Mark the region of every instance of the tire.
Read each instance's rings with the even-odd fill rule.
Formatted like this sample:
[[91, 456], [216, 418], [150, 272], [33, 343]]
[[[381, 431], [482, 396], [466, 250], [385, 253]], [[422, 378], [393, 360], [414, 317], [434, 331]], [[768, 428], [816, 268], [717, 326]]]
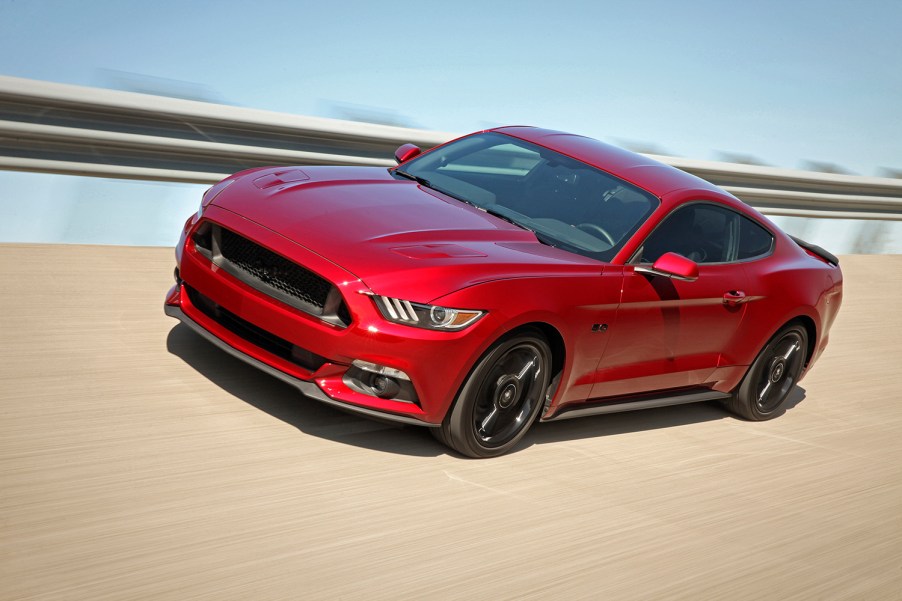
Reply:
[[502, 455], [515, 446], [525, 434], [543, 406], [549, 381], [549, 370], [551, 366], [551, 350], [546, 340], [539, 332], [530, 330], [496, 342], [480, 359], [461, 388], [451, 410], [440, 427], [430, 429], [439, 441], [468, 457], [481, 458]]
[[808, 335], [806, 329], [798, 323], [793, 323], [786, 326], [775, 335], [762, 350], [727, 404], [730, 411], [745, 419], [753, 421], [764, 421], [780, 415], [782, 405], [799, 379], [805, 364], [808, 346]]

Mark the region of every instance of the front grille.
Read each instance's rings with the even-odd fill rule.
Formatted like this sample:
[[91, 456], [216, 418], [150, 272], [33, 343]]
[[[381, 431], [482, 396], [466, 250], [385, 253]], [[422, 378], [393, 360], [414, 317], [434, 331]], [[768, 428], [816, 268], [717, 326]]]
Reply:
[[213, 262], [222, 267], [232, 275], [264, 293], [303, 311], [321, 317], [324, 321], [345, 327], [351, 323], [351, 316], [339, 292], [330, 282], [300, 265], [232, 231], [210, 223], [204, 223], [194, 236], [196, 248]]
[[239, 269], [275, 288], [314, 307], [322, 312], [332, 287], [329, 282], [306, 269], [271, 251], [258, 245], [247, 239], [226, 229], [221, 229], [221, 255]]
[[325, 358], [273, 334], [247, 321], [227, 310], [196, 290], [186, 285], [185, 289], [192, 304], [201, 312], [234, 334], [264, 350], [285, 360], [293, 363], [313, 372], [320, 368], [326, 362]]

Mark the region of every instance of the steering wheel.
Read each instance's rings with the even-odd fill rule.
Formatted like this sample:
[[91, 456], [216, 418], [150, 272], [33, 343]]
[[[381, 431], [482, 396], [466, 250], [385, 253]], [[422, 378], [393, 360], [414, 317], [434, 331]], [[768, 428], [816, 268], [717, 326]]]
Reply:
[[613, 238], [605, 229], [598, 225], [593, 223], [582, 223], [576, 226], [577, 228], [591, 234], [599, 234], [605, 241], [609, 243], [612, 248], [616, 243]]
[[700, 248], [690, 252], [686, 254], [686, 257], [693, 261], [697, 263], [704, 263], [707, 259], [707, 253], [704, 249]]

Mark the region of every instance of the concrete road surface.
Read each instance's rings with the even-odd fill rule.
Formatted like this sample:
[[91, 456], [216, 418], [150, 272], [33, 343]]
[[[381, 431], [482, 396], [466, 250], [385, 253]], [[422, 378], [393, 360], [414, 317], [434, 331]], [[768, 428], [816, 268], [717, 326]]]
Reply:
[[422, 429], [369, 422], [301, 398], [291, 388], [227, 356], [162, 314], [162, 298], [171, 281], [172, 249], [2, 245], [0, 260], [0, 599], [90, 600], [447, 599], [730, 599], [902, 599], [902, 256], [845, 257], [846, 299], [828, 350], [780, 419], [765, 423], [744, 423], [709, 405], [676, 407], [537, 425], [514, 454], [491, 460], [468, 460], [449, 454]]

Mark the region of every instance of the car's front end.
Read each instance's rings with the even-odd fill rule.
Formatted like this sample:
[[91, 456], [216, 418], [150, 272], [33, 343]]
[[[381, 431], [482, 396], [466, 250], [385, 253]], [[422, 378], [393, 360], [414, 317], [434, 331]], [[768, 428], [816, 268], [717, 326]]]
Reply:
[[[298, 168], [248, 171], [228, 178], [206, 192], [199, 211], [186, 222], [176, 252], [176, 282], [165, 300], [165, 311], [232, 354], [296, 386], [308, 396], [374, 417], [426, 425], [440, 425], [469, 369], [493, 340], [508, 328], [513, 304], [497, 286], [485, 286], [486, 294], [472, 294], [488, 281], [535, 277], [537, 272], [586, 271], [586, 262], [569, 253], [538, 244], [530, 232], [379, 168]], [[455, 291], [465, 290], [468, 305], [453, 304]]]
[[166, 298], [166, 312], [182, 321], [247, 360], [298, 386], [307, 396], [338, 403], [350, 409], [402, 421], [429, 424], [440, 423], [452, 399], [455, 382], [462, 377], [466, 362], [479, 353], [493, 320], [482, 320], [482, 310], [444, 307], [378, 296], [351, 272], [275, 232], [218, 206], [208, 206], [202, 219], [192, 218], [186, 225], [180, 246], [177, 281]]

